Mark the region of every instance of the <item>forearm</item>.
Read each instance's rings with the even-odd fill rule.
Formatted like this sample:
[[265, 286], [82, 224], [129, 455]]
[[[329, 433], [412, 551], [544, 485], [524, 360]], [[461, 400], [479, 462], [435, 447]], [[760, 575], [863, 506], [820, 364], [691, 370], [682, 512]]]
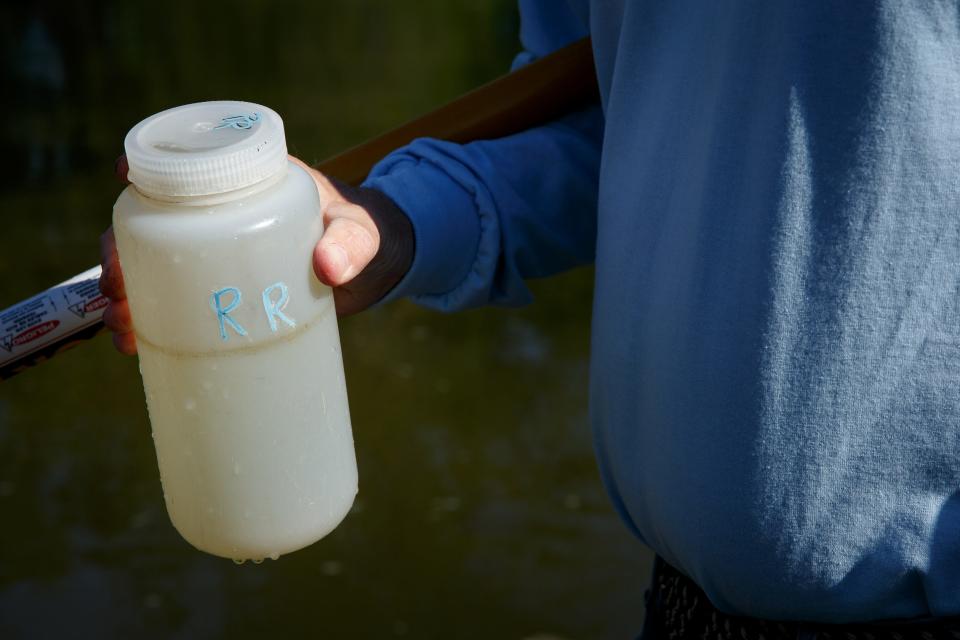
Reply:
[[389, 195], [411, 220], [417, 246], [410, 271], [387, 298], [410, 296], [419, 303], [447, 311], [485, 304], [522, 304], [531, 298], [523, 279], [547, 275], [592, 260], [595, 238], [595, 215], [602, 119], [598, 106], [551, 124], [497, 140], [458, 145], [424, 138], [391, 155], [376, 167], [365, 184]]

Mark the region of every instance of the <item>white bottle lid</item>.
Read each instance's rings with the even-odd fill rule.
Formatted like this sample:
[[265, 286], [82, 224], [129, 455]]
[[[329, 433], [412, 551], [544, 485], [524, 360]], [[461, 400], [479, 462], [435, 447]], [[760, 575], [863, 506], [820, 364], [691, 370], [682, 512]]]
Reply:
[[287, 155], [282, 118], [273, 110], [253, 103], [238, 101], [212, 101], [179, 106], [150, 116], [132, 128], [125, 138], [124, 144], [129, 167], [128, 178], [138, 189], [148, 195], [177, 197], [213, 195], [248, 187], [272, 176], [286, 167]]

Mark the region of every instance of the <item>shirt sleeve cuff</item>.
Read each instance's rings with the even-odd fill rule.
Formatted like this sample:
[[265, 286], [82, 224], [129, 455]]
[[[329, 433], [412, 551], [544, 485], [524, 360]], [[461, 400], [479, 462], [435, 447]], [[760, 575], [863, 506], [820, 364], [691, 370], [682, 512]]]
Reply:
[[389, 156], [375, 167], [362, 186], [379, 190], [391, 198], [411, 221], [415, 240], [415, 250], [412, 264], [406, 275], [378, 304], [382, 304], [405, 296], [441, 295], [455, 289], [468, 276], [477, 254], [481, 229], [474, 198], [459, 184], [428, 160], [401, 155]]

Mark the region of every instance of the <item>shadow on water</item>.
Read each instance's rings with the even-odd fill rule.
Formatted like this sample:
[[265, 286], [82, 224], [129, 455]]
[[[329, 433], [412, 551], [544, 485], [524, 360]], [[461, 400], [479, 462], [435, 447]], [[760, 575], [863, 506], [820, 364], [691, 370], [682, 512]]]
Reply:
[[[586, 416], [586, 380], [591, 272], [583, 270], [533, 285], [538, 302], [524, 310], [483, 310], [445, 317], [402, 302], [342, 322], [341, 331], [361, 477], [360, 495], [352, 515], [326, 540], [277, 562], [239, 566], [193, 551], [170, 526], [163, 504], [136, 361], [119, 357], [103, 337], [0, 386], [0, 637], [195, 638], [323, 635], [327, 637], [403, 637], [620, 638], [639, 630], [648, 553], [629, 537], [608, 504], [597, 477]], [[172, 105], [217, 97], [268, 103], [284, 116], [291, 150], [311, 162], [359, 141], [499, 74], [517, 50], [513, 3], [425, 2], [412, 5], [370, 1], [285, 4], [249, 0], [228, 5], [175, 1], [163, 4], [45, 2], [9, 8], [0, 29], [6, 117], [0, 121], [0, 208], [4, 232], [0, 236], [0, 306], [6, 306], [97, 262], [96, 236], [107, 226], [117, 189], [111, 169], [127, 128], [144, 116]]]

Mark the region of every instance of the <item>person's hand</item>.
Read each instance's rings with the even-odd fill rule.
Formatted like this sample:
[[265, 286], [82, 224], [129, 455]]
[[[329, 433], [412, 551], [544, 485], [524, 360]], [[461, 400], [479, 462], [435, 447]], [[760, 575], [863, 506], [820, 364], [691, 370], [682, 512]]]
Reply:
[[[334, 181], [292, 156], [291, 160], [309, 173], [316, 183], [320, 197], [324, 231], [313, 253], [313, 268], [320, 281], [332, 287], [338, 315], [349, 315], [364, 310], [382, 298], [408, 271], [413, 259], [414, 243], [413, 230], [408, 218], [387, 196], [376, 190], [351, 187]], [[136, 342], [112, 227], [101, 236], [101, 265], [100, 291], [110, 300], [102, 320], [113, 333], [113, 342], [118, 351], [125, 354], [136, 354]], [[117, 161], [116, 172], [119, 179], [126, 184], [127, 160], [122, 157]]]
[[328, 178], [291, 155], [291, 160], [307, 171], [316, 183], [320, 197], [324, 231], [314, 251], [313, 260], [314, 270], [320, 281], [332, 287], [338, 316], [350, 315], [368, 308], [386, 295], [408, 271], [413, 260], [414, 246], [413, 228], [408, 218], [388, 196], [377, 190], [353, 187]]

